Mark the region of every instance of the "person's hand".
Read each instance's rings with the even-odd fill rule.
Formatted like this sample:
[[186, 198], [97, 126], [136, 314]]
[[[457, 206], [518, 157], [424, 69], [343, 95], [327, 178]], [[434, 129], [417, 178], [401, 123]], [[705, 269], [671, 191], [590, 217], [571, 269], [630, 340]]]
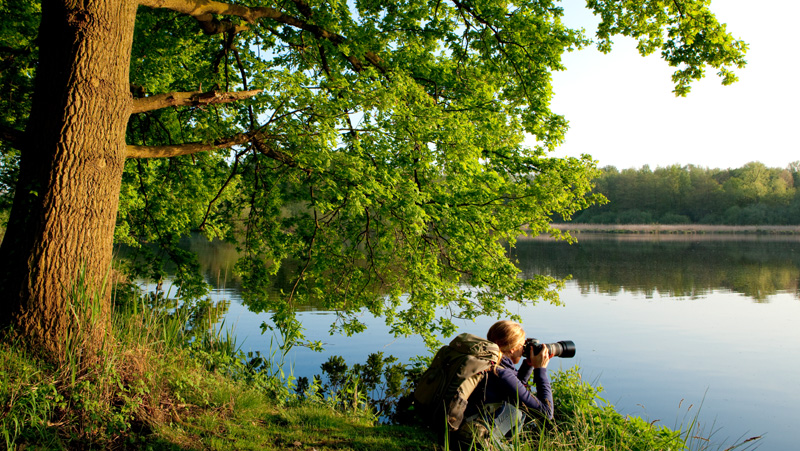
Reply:
[[530, 351], [530, 355], [528, 357], [530, 362], [534, 368], [546, 368], [549, 362], [550, 358], [549, 346], [543, 346], [541, 352], [537, 355], [534, 354], [533, 350]]

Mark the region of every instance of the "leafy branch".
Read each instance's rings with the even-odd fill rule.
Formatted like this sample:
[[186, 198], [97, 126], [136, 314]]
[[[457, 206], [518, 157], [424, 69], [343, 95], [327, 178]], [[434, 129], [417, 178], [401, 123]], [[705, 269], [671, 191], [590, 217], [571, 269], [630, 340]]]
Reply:
[[156, 110], [169, 107], [184, 106], [192, 106], [196, 107], [208, 105], [234, 102], [249, 98], [261, 93], [262, 89], [250, 90], [234, 92], [220, 92], [216, 91], [202, 92], [172, 92], [134, 99], [131, 113], [134, 114]]

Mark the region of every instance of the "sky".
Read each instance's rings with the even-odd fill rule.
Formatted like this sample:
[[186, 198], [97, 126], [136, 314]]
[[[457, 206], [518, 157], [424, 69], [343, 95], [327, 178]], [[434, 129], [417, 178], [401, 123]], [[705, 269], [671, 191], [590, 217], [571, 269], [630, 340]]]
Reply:
[[[614, 50], [605, 56], [593, 46], [565, 55], [563, 60], [568, 71], [554, 73], [553, 81], [555, 95], [551, 110], [565, 116], [570, 124], [566, 142], [550, 156], [579, 156], [586, 153], [596, 160], [599, 167], [638, 168], [648, 164], [651, 169], [677, 164], [714, 168], [736, 168], [752, 161], [759, 161], [770, 167], [786, 167], [789, 163], [800, 160], [800, 147], [797, 137], [800, 126], [800, 84], [797, 80], [800, 63], [795, 41], [796, 22], [800, 16], [800, 0], [712, 0], [711, 9], [734, 37], [748, 42], [747, 67], [736, 71], [740, 81], [725, 87], [712, 67], [704, 79], [695, 83], [687, 97], [675, 97], [670, 77], [673, 71], [656, 53], [647, 57], [640, 57], [632, 39], [616, 37]], [[566, 25], [584, 29], [593, 38], [598, 19], [584, 7], [586, 0], [562, 0]]]

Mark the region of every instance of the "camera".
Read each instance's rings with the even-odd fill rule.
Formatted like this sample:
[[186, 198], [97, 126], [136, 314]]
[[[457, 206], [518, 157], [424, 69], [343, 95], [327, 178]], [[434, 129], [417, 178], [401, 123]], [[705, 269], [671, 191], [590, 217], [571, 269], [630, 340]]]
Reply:
[[538, 355], [544, 346], [548, 346], [550, 357], [556, 357], [569, 358], [574, 357], [576, 350], [574, 342], [569, 340], [565, 340], [554, 343], [540, 343], [539, 339], [532, 338], [528, 338], [525, 342], [523, 350], [523, 356], [529, 356], [531, 348], [534, 355]]

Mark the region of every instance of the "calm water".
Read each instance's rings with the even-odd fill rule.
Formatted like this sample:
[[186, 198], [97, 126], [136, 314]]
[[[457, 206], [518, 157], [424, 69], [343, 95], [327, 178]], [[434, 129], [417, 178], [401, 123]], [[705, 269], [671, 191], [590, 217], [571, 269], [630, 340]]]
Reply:
[[[582, 235], [578, 244], [571, 245], [544, 240], [529, 240], [519, 243], [516, 254], [525, 275], [540, 273], [573, 277], [561, 294], [564, 305], [515, 306], [529, 335], [548, 341], [572, 339], [579, 349], [575, 359], [553, 359], [551, 370], [579, 364], [584, 378], [604, 387], [604, 398], [624, 414], [636, 415], [672, 427], [687, 423], [698, 413], [706, 434], [714, 429], [713, 442], [727, 445], [755, 435], [764, 435], [759, 450], [796, 450], [800, 441], [800, 391], [797, 380], [800, 373], [800, 238], [791, 237], [639, 235], [605, 236]], [[333, 318], [330, 312], [309, 310], [300, 314], [309, 339], [326, 342], [324, 354], [298, 348], [289, 355], [294, 375], [307, 376], [320, 373], [319, 366], [332, 354], [344, 356], [350, 364], [363, 362], [369, 353], [379, 351], [405, 359], [427, 352], [416, 337], [395, 339], [381, 321], [365, 316], [370, 326], [366, 333], [350, 338], [327, 334]], [[212, 298], [231, 300], [225, 324], [233, 324], [243, 349], [268, 353], [271, 338], [260, 334], [260, 324], [268, 319], [268, 314], [252, 314], [243, 306], [228, 268], [232, 266], [233, 251], [206, 245], [201, 258], [215, 287]], [[461, 331], [484, 335], [494, 318], [462, 324]]]

